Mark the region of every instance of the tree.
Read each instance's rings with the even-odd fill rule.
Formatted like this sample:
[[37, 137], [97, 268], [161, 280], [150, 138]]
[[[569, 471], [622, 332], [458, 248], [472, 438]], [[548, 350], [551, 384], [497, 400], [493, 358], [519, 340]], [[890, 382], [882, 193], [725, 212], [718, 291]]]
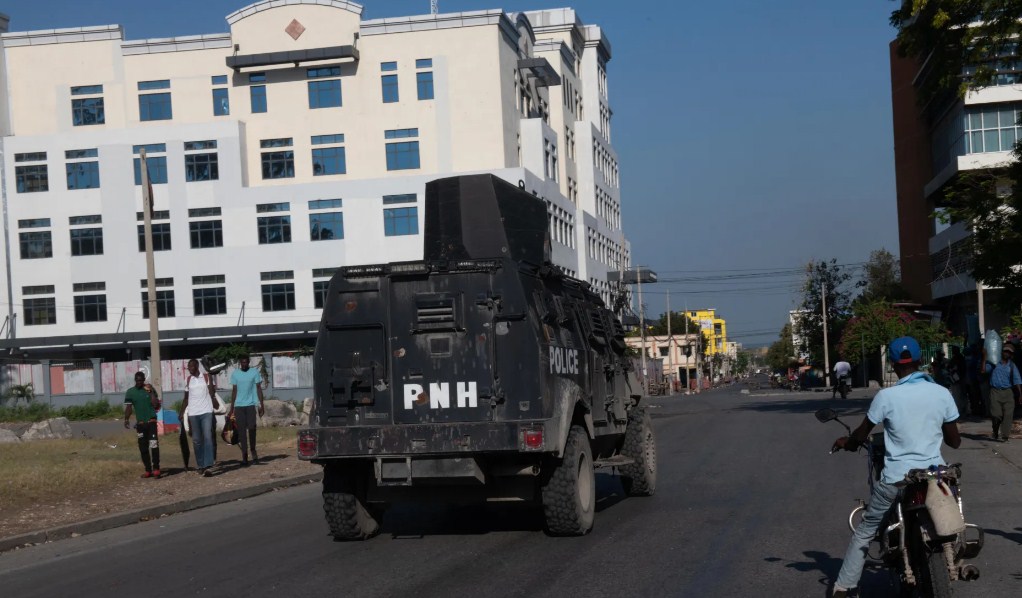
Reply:
[[837, 343], [842, 329], [850, 314], [851, 294], [846, 285], [851, 276], [833, 259], [829, 261], [811, 262], [806, 267], [806, 276], [802, 289], [802, 297], [796, 317], [796, 325], [802, 346], [796, 348], [799, 352], [808, 353], [811, 363], [824, 363], [823, 339], [823, 298], [826, 297], [828, 336], [828, 349], [832, 355], [836, 355]]
[[923, 345], [950, 341], [950, 333], [943, 327], [924, 320], [915, 318], [912, 314], [896, 308], [889, 302], [882, 300], [872, 300], [855, 304], [854, 314], [844, 328], [839, 348], [839, 353], [843, 359], [853, 364], [860, 363], [863, 355], [870, 357], [877, 355], [891, 340], [904, 336], [913, 336]]
[[750, 357], [749, 353], [745, 351], [742, 351], [737, 354], [734, 367], [735, 373], [741, 376], [747, 375], [750, 365]]
[[862, 277], [855, 286], [862, 288], [862, 293], [856, 301], [858, 302], [882, 299], [893, 301], [906, 299], [908, 294], [901, 285], [900, 265], [898, 259], [890, 252], [883, 248], [872, 251], [868, 260], [864, 267]]
[[[999, 69], [1010, 72], [1019, 58], [1018, 36], [1022, 33], [1022, 0], [901, 0], [899, 8], [892, 13], [891, 23], [898, 31], [898, 52], [925, 65], [925, 71], [919, 79], [918, 89], [920, 106], [940, 106], [971, 91], [995, 84]], [[1017, 268], [1022, 251], [1022, 146], [1016, 144], [1010, 160], [996, 168], [960, 174], [944, 191], [944, 212], [938, 215], [945, 222], [965, 222], [973, 232], [962, 251], [972, 258], [972, 275], [986, 284], [1004, 289], [993, 298], [1005, 310], [1014, 311], [1022, 300], [1022, 272]]]
[[772, 370], [782, 370], [786, 369], [796, 360], [795, 349], [792, 338], [792, 327], [790, 323], [786, 323], [780, 331], [778, 340], [771, 344], [767, 351], [766, 358], [767, 363]]
[[35, 393], [32, 383], [21, 385], [12, 385], [4, 392], [2, 398], [5, 400], [2, 402], [13, 400], [13, 404], [17, 405], [20, 400], [24, 400], [26, 404], [30, 404], [35, 399]]

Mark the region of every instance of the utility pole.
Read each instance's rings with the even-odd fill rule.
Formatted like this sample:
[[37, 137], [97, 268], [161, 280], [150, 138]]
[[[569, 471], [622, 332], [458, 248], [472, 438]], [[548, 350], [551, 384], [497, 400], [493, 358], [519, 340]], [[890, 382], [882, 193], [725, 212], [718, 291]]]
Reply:
[[978, 324], [980, 331], [980, 335], [985, 337], [986, 332], [985, 321], [984, 289], [982, 281], [977, 280], [976, 283], [977, 301], [978, 307]]
[[667, 378], [669, 386], [669, 394], [673, 394], [674, 363], [673, 358], [674, 352], [671, 320], [672, 316], [670, 305], [670, 292], [668, 289], [666, 298], [667, 314], [668, 349], [668, 370], [669, 374]]
[[143, 218], [147, 279], [147, 301], [149, 318], [150, 338], [150, 376], [152, 385], [159, 395], [163, 397], [158, 315], [156, 292], [154, 255], [152, 231], [153, 202], [152, 189], [149, 176], [145, 149], [141, 149], [139, 154], [142, 192], [143, 196]]
[[823, 335], [824, 362], [825, 378], [825, 383], [830, 382], [829, 356], [828, 337], [827, 311], [826, 304], [826, 283], [821, 283]]
[[685, 315], [684, 319], [685, 323], [685, 339], [686, 345], [689, 349], [690, 356], [686, 356], [685, 365], [685, 389], [687, 395], [690, 391], [690, 386], [689, 363], [692, 351], [690, 341], [688, 338], [689, 330], [689, 317], [687, 307], [687, 299], [685, 302]]
[[642, 296], [642, 283], [641, 268], [638, 268], [636, 279], [638, 287], [638, 295], [640, 318], [640, 329], [642, 348], [641, 364], [643, 375], [643, 382], [644, 394], [649, 392], [648, 381], [647, 358], [646, 329], [644, 315], [644, 306]]

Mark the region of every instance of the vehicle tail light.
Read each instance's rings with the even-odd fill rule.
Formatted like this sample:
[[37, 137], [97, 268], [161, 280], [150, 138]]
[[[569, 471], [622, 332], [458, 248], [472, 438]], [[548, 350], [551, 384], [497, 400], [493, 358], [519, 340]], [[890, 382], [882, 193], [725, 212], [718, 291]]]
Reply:
[[544, 438], [542, 426], [538, 426], [534, 427], [522, 428], [521, 435], [522, 448], [526, 450], [542, 450], [544, 446]]
[[313, 457], [318, 453], [317, 438], [313, 433], [304, 432], [299, 435], [298, 452], [301, 457]]

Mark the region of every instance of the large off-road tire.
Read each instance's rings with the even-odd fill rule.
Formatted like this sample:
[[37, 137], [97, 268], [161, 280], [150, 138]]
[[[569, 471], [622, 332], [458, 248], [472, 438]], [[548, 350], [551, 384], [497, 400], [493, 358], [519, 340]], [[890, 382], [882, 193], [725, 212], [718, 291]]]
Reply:
[[592, 530], [595, 516], [596, 488], [594, 467], [588, 435], [581, 426], [571, 426], [562, 459], [552, 461], [545, 466], [548, 470], [544, 478], [545, 482], [540, 490], [547, 530], [551, 535], [572, 536], [584, 535]]
[[335, 540], [344, 541], [364, 540], [376, 535], [379, 530], [379, 522], [367, 506], [365, 488], [368, 480], [365, 476], [365, 468], [335, 464], [324, 465], [323, 492], [323, 502], [326, 519], [332, 536]]
[[623, 445], [621, 451], [622, 455], [633, 459], [634, 463], [621, 467], [621, 482], [626, 493], [630, 496], [651, 496], [655, 493], [657, 477], [657, 464], [656, 441], [650, 417], [644, 408], [636, 408], [630, 413]]

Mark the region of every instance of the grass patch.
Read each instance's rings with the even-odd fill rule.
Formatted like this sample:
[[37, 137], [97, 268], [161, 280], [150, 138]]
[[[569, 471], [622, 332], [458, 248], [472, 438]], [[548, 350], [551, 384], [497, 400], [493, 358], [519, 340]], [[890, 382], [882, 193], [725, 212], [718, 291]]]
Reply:
[[41, 501], [46, 503], [78, 497], [91, 492], [109, 487], [114, 479], [126, 480], [140, 472], [142, 468], [136, 443], [127, 436], [104, 439], [79, 439], [44, 441], [8, 444], [0, 452], [0, 503], [11, 508], [23, 507]]

